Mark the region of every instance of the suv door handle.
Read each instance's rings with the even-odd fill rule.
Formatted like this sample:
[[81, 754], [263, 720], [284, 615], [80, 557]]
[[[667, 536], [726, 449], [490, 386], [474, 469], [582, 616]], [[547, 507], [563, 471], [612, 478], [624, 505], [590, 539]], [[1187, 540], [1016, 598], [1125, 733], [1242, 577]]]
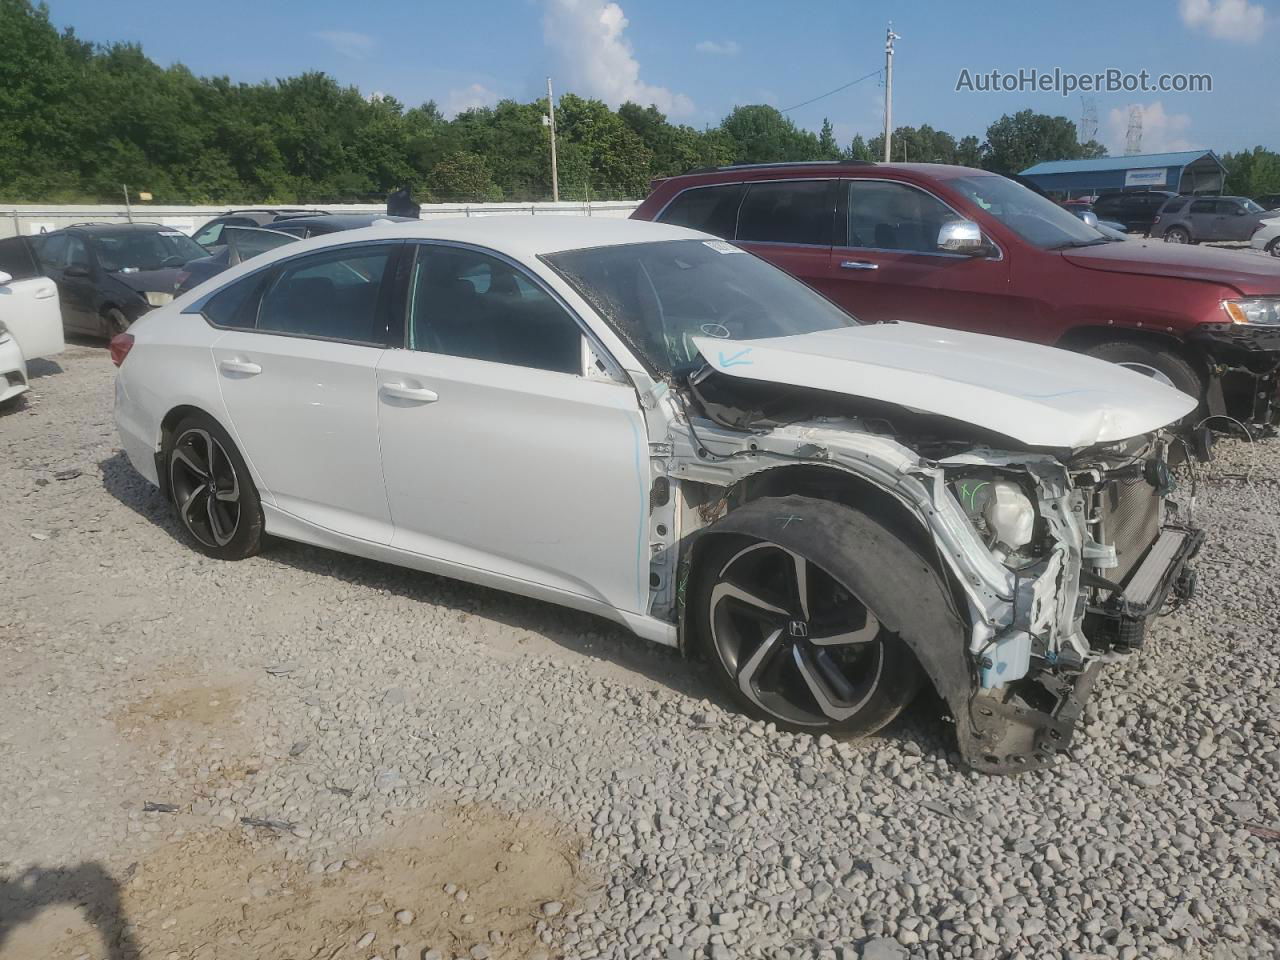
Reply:
[[262, 366], [251, 361], [236, 359], [232, 360], [223, 360], [219, 362], [219, 369], [225, 374], [243, 376], [255, 376], [262, 372]]
[[411, 387], [402, 383], [383, 383], [380, 387], [380, 393], [385, 397], [421, 404], [436, 402], [439, 398], [435, 391], [425, 388]]
[[874, 262], [857, 260], [847, 260], [840, 263], [841, 269], [860, 270], [875, 270], [879, 268], [879, 264]]

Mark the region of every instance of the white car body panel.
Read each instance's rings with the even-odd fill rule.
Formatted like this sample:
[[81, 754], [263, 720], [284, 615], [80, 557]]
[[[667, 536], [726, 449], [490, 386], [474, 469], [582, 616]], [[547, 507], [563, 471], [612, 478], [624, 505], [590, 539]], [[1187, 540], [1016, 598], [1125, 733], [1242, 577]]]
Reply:
[[61, 315], [56, 285], [46, 277], [35, 277], [21, 280], [5, 280], [0, 283], [0, 321], [9, 332], [0, 343], [0, 403], [12, 399], [28, 390], [28, 360], [60, 354], [65, 348]]
[[[392, 531], [379, 458], [375, 371], [383, 348], [295, 337], [232, 330], [221, 333], [211, 348], [223, 408], [236, 444], [279, 509], [328, 529], [378, 543], [390, 543]], [[240, 365], [260, 369], [256, 374], [236, 371]]]
[[379, 393], [378, 415], [386, 489], [395, 528], [393, 547], [594, 598], [631, 613], [643, 613], [648, 594], [644, 523], [648, 485], [648, 446], [635, 390], [628, 385], [568, 374], [408, 350], [387, 350], [378, 369], [378, 383], [434, 391], [439, 400], [415, 404]]
[[787, 337], [737, 341], [700, 337], [693, 340], [704, 358], [718, 371], [730, 376], [782, 383], [877, 400], [970, 423], [1033, 446], [1072, 448], [1131, 438], [1169, 424], [1195, 409], [1197, 400], [1149, 378], [1101, 360], [1023, 342], [911, 323], [860, 326]]
[[1265, 219], [1262, 226], [1251, 236], [1251, 246], [1255, 249], [1265, 251], [1275, 241], [1280, 237], [1280, 214], [1273, 218]]
[[28, 373], [23, 354], [16, 340], [9, 336], [0, 335], [0, 403], [13, 399], [28, 390]]

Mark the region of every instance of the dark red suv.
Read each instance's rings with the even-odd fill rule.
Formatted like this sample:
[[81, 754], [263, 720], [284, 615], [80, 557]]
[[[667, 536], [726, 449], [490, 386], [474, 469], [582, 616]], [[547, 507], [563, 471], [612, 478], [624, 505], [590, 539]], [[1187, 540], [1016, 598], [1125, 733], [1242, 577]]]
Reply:
[[1127, 365], [1202, 398], [1209, 412], [1230, 414], [1255, 423], [1270, 423], [1276, 415], [1277, 370], [1280, 366], [1280, 262], [1246, 253], [1138, 240], [1110, 240], [1049, 200], [1007, 178], [974, 168], [929, 164], [805, 163], [740, 166], [704, 170], [659, 181], [632, 217], [684, 225], [728, 239], [787, 270], [865, 321], [914, 321], [1056, 345]]

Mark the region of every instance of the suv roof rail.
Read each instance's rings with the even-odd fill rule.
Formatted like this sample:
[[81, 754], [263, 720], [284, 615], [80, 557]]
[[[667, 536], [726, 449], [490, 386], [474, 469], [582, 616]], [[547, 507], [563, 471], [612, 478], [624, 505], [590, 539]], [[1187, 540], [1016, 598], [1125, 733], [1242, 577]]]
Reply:
[[77, 227], [96, 226], [102, 226], [111, 227], [137, 225], [146, 225], [162, 227], [167, 225], [158, 222], [133, 220], [124, 222], [110, 221], [83, 221], [70, 224], [58, 229], [64, 229]]
[[875, 165], [876, 161], [862, 160], [843, 160], [786, 161], [736, 164], [703, 167], [687, 171], [683, 175], [687, 175], [738, 170], [764, 169], [784, 167], [814, 167]]

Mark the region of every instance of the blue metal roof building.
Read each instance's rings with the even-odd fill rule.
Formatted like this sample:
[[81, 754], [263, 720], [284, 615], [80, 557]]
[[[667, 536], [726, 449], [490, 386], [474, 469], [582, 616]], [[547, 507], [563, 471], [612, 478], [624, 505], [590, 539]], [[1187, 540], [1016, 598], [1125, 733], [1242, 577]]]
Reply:
[[1111, 192], [1141, 190], [1162, 190], [1184, 194], [1222, 194], [1226, 171], [1221, 161], [1213, 151], [1197, 150], [1155, 154], [1140, 154], [1106, 158], [1042, 162], [1022, 171], [1021, 176], [1028, 178], [1043, 190], [1067, 199]]

